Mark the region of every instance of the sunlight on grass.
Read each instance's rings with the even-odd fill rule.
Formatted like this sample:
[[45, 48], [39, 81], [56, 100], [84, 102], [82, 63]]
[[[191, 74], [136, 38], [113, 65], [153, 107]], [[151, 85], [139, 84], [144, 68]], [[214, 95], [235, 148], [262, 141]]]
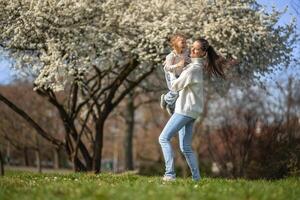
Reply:
[[0, 178], [0, 200], [26, 199], [30, 200], [39, 199], [117, 199], [157, 199], [161, 200], [166, 199], [237, 199], [299, 199], [300, 195], [300, 178], [290, 178], [274, 181], [261, 180], [251, 181], [241, 179], [237, 180], [204, 178], [199, 182], [194, 182], [189, 179], [183, 179], [179, 178], [173, 182], [163, 182], [160, 177], [145, 177], [137, 175], [127, 174], [114, 174], [104, 173], [99, 175], [74, 173], [66, 175], [58, 174], [38, 174], [27, 172], [15, 172], [9, 171], [5, 176]]

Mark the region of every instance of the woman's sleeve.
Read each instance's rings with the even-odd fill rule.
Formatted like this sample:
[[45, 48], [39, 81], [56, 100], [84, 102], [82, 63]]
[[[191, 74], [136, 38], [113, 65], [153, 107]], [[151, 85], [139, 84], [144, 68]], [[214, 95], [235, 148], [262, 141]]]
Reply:
[[172, 91], [176, 91], [177, 92], [183, 89], [191, 83], [190, 74], [188, 73], [184, 74], [181, 74], [178, 78], [173, 81], [172, 82], [171, 87]]
[[185, 72], [187, 73], [183, 73], [178, 77], [180, 78], [175, 79], [172, 83], [171, 87], [172, 91], [176, 91], [177, 92], [183, 89], [189, 85], [192, 84], [199, 82], [201, 82], [202, 74], [199, 74], [198, 69], [197, 71], [193, 70], [189, 71]]

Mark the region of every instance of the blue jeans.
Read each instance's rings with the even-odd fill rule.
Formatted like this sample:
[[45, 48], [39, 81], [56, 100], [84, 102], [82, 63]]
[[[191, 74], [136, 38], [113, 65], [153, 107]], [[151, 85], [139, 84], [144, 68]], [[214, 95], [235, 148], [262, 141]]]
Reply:
[[165, 161], [165, 165], [166, 169], [165, 176], [170, 176], [175, 178], [176, 174], [174, 168], [174, 155], [172, 147], [170, 141], [173, 136], [179, 131], [179, 142], [181, 151], [184, 155], [191, 171], [193, 180], [200, 180], [200, 175], [198, 163], [195, 155], [193, 151], [191, 146], [192, 142], [192, 138], [193, 124], [196, 119], [176, 113], [174, 113], [168, 121], [159, 137], [159, 142], [161, 146], [163, 154]]

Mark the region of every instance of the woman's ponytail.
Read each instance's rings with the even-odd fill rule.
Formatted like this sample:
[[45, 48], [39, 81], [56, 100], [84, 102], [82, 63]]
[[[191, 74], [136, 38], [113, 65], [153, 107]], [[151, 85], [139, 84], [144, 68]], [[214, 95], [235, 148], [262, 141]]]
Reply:
[[225, 78], [225, 74], [223, 68], [224, 63], [224, 59], [218, 55], [214, 49], [210, 44], [207, 49], [207, 56], [208, 60], [207, 62], [207, 66], [206, 66], [208, 70], [210, 75], [214, 75], [218, 77]]
[[205, 67], [211, 77], [213, 74], [214, 76], [224, 78], [225, 80], [225, 74], [223, 68], [225, 67], [224, 65], [226, 64], [226, 60], [217, 54], [213, 47], [212, 47], [206, 39], [202, 38], [195, 40], [201, 43], [201, 49], [207, 53], [207, 62]]

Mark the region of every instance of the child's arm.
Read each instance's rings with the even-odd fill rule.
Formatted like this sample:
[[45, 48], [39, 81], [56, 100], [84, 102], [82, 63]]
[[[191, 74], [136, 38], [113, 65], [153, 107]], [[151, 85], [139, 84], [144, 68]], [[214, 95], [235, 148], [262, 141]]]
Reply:
[[175, 70], [179, 68], [183, 68], [184, 67], [184, 63], [185, 63], [184, 59], [180, 60], [178, 63], [174, 64], [175, 57], [173, 56], [167, 56], [165, 63], [164, 69], [167, 71], [173, 72]]

